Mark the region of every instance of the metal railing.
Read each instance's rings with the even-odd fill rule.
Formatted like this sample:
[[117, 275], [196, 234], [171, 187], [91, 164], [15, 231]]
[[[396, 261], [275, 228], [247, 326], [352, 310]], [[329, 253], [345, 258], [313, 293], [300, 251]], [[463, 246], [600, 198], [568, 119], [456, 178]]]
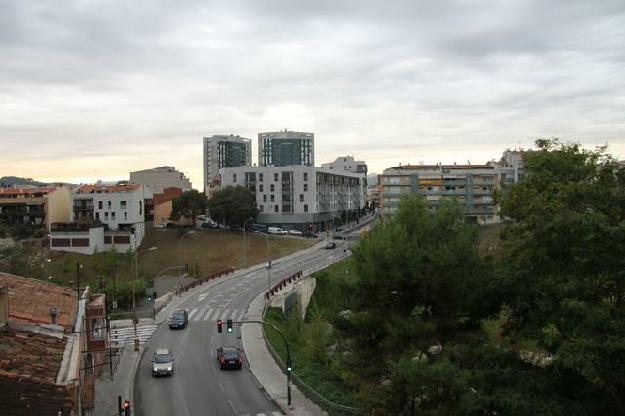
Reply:
[[[326, 398], [312, 387], [308, 385], [293, 371], [291, 373], [291, 378], [293, 382], [304, 394], [308, 398], [323, 409], [331, 416], [355, 416], [360, 415], [360, 409], [336, 403]], [[286, 367], [283, 360], [273, 348], [266, 335], [264, 325], [263, 328], [263, 334], [268, 350], [282, 371], [282, 372], [286, 374]]]
[[194, 279], [194, 280], [186, 284], [175, 290], [174, 294], [178, 295], [183, 292], [185, 292], [198, 286], [210, 280], [223, 276], [233, 273], [235, 270], [233, 266], [232, 268], [227, 269], [214, 273], [210, 275]]

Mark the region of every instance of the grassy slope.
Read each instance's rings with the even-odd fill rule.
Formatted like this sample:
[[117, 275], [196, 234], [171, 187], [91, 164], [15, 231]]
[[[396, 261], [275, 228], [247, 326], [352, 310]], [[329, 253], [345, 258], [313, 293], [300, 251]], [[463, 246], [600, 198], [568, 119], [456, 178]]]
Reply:
[[[182, 264], [189, 264], [191, 274], [205, 275], [234, 266], [238, 268], [243, 264], [243, 239], [242, 232], [218, 230], [197, 230], [196, 233], [184, 237], [180, 245], [181, 253], [180, 259]], [[139, 255], [139, 270], [142, 275], [152, 276], [162, 269], [178, 264], [178, 240], [182, 232], [171, 230], [149, 231], [143, 242], [141, 249], [157, 246], [158, 250], [143, 253]], [[51, 281], [61, 284], [73, 284], [75, 277], [77, 260], [83, 265], [81, 272], [81, 286], [95, 283], [98, 278], [98, 263], [102, 263], [103, 253], [90, 256], [60, 252], [50, 252], [49, 257], [52, 261], [48, 264], [47, 276], [54, 276]], [[276, 258], [307, 247], [314, 244], [314, 240], [292, 237], [281, 237], [271, 236], [271, 257]], [[266, 261], [267, 256], [267, 245], [265, 235], [253, 233], [247, 233], [247, 266]], [[32, 250], [29, 254], [28, 259], [24, 259], [27, 266], [21, 274], [29, 277], [44, 278], [42, 250]], [[117, 276], [122, 279], [131, 277], [133, 271], [130, 263], [118, 266]]]

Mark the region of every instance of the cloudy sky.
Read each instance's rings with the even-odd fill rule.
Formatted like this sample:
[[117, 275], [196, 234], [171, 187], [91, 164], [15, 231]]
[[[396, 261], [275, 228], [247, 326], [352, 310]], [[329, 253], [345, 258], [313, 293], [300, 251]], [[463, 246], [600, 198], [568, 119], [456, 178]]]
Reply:
[[285, 129], [315, 133], [316, 162], [322, 163], [348, 153], [368, 162], [372, 173], [400, 163], [482, 162], [499, 157], [505, 148], [528, 147], [538, 137], [555, 136], [593, 146], [608, 143], [613, 154], [625, 159], [625, 0], [418, 0], [340, 0], [114, 1], [42, 1], [0, 0], [0, 176], [14, 175], [46, 180], [82, 181], [128, 177], [128, 171], [163, 165], [175, 166], [188, 174], [197, 188], [202, 188], [202, 135], [235, 133], [252, 139], [255, 163], [257, 133]]

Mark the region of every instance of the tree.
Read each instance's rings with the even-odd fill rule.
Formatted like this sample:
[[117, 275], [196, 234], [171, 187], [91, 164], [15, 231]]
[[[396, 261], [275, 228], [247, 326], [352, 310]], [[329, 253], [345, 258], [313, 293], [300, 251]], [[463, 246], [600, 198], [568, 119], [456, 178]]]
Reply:
[[[443, 353], [460, 340], [466, 332], [479, 327], [479, 317], [489, 315], [488, 303], [479, 298], [488, 275], [477, 253], [476, 228], [464, 222], [461, 209], [455, 204], [442, 204], [433, 212], [427, 210], [422, 199], [415, 194], [401, 200], [397, 213], [362, 238], [352, 251], [359, 278], [352, 289], [354, 293], [353, 314], [335, 319], [334, 324], [343, 336], [343, 346], [347, 359], [345, 363], [359, 389], [366, 409], [373, 414], [412, 414], [418, 405], [421, 413], [428, 409], [436, 414], [453, 414], [457, 413], [460, 394], [469, 390], [460, 375], [464, 372]], [[447, 385], [441, 384], [441, 380], [449, 380]], [[397, 363], [412, 363], [408, 367]]]
[[502, 213], [510, 218], [503, 235], [507, 243], [507, 254], [498, 283], [499, 297], [510, 306], [511, 314], [505, 327], [512, 340], [531, 339], [554, 357], [554, 383], [578, 385], [575, 394], [579, 403], [596, 414], [622, 414], [625, 403], [625, 255], [625, 170], [602, 148], [592, 151], [584, 150], [577, 144], [564, 144], [554, 139], [537, 141], [538, 150], [526, 154], [527, 179], [507, 189], [503, 199]]
[[215, 220], [220, 221], [229, 226], [242, 226], [248, 218], [255, 218], [258, 212], [256, 205], [255, 194], [245, 187], [241, 186], [233, 187], [229, 186], [214, 193], [208, 204], [212, 216]]
[[176, 221], [183, 217], [191, 218], [194, 224], [198, 215], [202, 214], [206, 211], [207, 203], [206, 195], [195, 190], [191, 190], [185, 192], [181, 195], [173, 199], [172, 204], [172, 212], [170, 216], [172, 220]]

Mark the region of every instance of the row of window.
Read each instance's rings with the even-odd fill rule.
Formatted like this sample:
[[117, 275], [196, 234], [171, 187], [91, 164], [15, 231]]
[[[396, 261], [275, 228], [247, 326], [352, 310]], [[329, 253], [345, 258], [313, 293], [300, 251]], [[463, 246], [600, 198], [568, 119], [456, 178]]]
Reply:
[[[120, 201], [120, 209], [126, 209], [127, 207], [127, 201]], [[103, 201], [98, 201], [98, 209], [103, 209]], [[106, 201], [107, 203], [107, 208], [110, 209], [112, 208], [112, 201], [108, 200], [110, 201]]]
[[[275, 196], [272, 194], [270, 194], [270, 202], [274, 202], [275, 200]], [[299, 197], [300, 202], [304, 202], [304, 194], [300, 194]], [[265, 194], [263, 194], [263, 202], [267, 202], [267, 195]], [[283, 195], [283, 200], [288, 199], [290, 199], [290, 196], [286, 195]]]
[[[116, 219], [116, 214], [115, 212], [111, 212], [110, 219], [113, 221], [117, 220]], [[104, 220], [107, 221], [109, 220], [109, 212], [104, 212]], [[95, 214], [95, 218], [98, 222], [100, 219], [100, 214], [101, 213], [97, 212]], [[124, 211], [124, 220], [127, 220], [127, 213], [128, 212]]]
[[[282, 212], [287, 213], [289, 213], [294, 212], [291, 204], [283, 204], [282, 207]], [[275, 213], [281, 212], [280, 211], [280, 205], [274, 205], [273, 208]], [[265, 206], [261, 204], [257, 206], [260, 212], [265, 212], [264, 208]], [[303, 206], [303, 210], [306, 214], [308, 211], [308, 204], [304, 204]], [[271, 205], [269, 207], [271, 210]], [[273, 203], [273, 198], [272, 201]]]
[[[282, 172], [282, 180], [286, 182], [291, 181], [293, 172]], [[255, 171], [246, 173], [251, 180], [255, 180]], [[306, 182], [308, 181], [308, 172], [303, 172], [303, 181]], [[264, 174], [259, 172], [259, 182], [264, 182]], [[279, 173], [275, 172], [274, 175], [274, 182], [278, 182], [279, 178]], [[237, 175], [235, 172], [233, 175], [233, 182], [236, 183], [237, 181]], [[305, 184], [306, 189], [308, 184]]]

